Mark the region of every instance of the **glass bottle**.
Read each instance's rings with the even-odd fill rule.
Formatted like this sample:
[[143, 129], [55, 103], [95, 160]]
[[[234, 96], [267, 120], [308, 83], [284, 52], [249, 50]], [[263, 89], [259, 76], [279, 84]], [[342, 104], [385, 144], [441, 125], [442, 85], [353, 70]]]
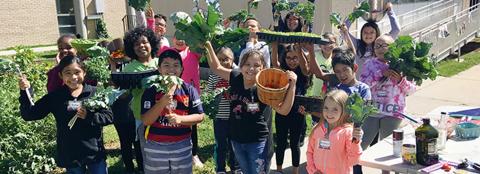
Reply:
[[435, 128], [430, 125], [430, 119], [428, 118], [422, 118], [423, 124], [415, 130], [416, 144], [416, 156], [418, 164], [420, 164], [426, 166], [432, 165], [438, 163], [439, 158], [437, 149], [436, 145], [437, 145], [438, 132]]
[[439, 134], [437, 141], [437, 149], [440, 150], [444, 149], [445, 148], [445, 144], [447, 140], [447, 113], [445, 112], [441, 112], [440, 119], [438, 124], [437, 127], [436, 127]]

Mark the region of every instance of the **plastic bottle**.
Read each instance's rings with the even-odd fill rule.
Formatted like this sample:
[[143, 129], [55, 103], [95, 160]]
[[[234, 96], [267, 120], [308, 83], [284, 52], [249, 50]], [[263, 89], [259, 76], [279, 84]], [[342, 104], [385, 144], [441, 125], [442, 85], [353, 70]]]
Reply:
[[430, 119], [428, 118], [422, 118], [423, 124], [415, 130], [416, 144], [416, 156], [418, 164], [424, 165], [425, 166], [429, 166], [438, 163], [439, 159], [438, 153], [436, 145], [437, 144], [438, 132], [435, 128], [430, 125]]

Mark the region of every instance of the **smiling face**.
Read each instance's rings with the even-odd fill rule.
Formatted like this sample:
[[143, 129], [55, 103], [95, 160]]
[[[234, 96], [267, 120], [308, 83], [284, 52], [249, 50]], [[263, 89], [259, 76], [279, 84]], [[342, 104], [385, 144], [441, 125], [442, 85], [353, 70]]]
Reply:
[[372, 27], [368, 26], [368, 27], [363, 28], [362, 33], [362, 40], [368, 45], [373, 44], [373, 43], [375, 40], [377, 35], [376, 30]]
[[156, 34], [163, 36], [167, 31], [166, 26], [166, 22], [163, 18], [159, 17], [155, 18], [155, 30]]
[[225, 50], [223, 50], [217, 54], [218, 60], [219, 60], [221, 65], [226, 68], [231, 69], [232, 69], [233, 61], [233, 53], [231, 54], [229, 53], [232, 53]]
[[374, 45], [374, 49], [375, 55], [379, 58], [383, 60], [384, 58], [385, 53], [388, 52], [388, 48], [389, 44], [393, 43], [393, 39], [392, 38], [388, 36], [383, 35], [379, 37], [378, 37], [375, 42]]
[[259, 27], [259, 23], [255, 20], [251, 19], [246, 21], [245, 20], [244, 27], [248, 29], [250, 30], [248, 31], [254, 32], [258, 32], [260, 31]]
[[66, 56], [76, 56], [77, 52], [77, 50], [76, 49], [72, 47], [71, 42], [74, 39], [72, 38], [65, 38], [58, 44], [59, 58], [61, 59]]
[[255, 78], [258, 72], [260, 72], [263, 68], [264, 67], [262, 61], [263, 57], [260, 56], [256, 54], [252, 54], [249, 56], [244, 58], [247, 60], [241, 60], [245, 62], [241, 65], [241, 72], [244, 77], [244, 80], [249, 81], [255, 81]]
[[355, 74], [356, 68], [352, 69], [350, 66], [343, 64], [339, 63], [334, 66], [334, 72], [336, 76], [340, 82], [341, 83], [349, 86], [353, 86], [355, 83]]
[[134, 51], [136, 55], [137, 55], [140, 60], [145, 59], [143, 60], [150, 58], [152, 49], [150, 43], [147, 38], [148, 37], [142, 36], [134, 43]]
[[158, 70], [161, 75], [165, 75], [174, 76], [180, 77], [182, 72], [183, 68], [181, 65], [180, 61], [169, 57], [167, 57], [163, 59], [159, 66]]
[[290, 31], [295, 31], [299, 25], [299, 18], [296, 16], [292, 15], [291, 14], [287, 20], [287, 26]]
[[336, 39], [334, 35], [333, 34], [329, 34], [327, 38], [330, 42], [329, 44], [321, 44], [320, 47], [323, 53], [332, 53], [334, 48], [337, 46]]
[[323, 105], [323, 116], [326, 121], [330, 124], [336, 124], [340, 119], [343, 113], [343, 110], [341, 105], [333, 100], [332, 98], [328, 97], [327, 97]]
[[63, 82], [69, 89], [74, 90], [79, 88], [82, 84], [84, 80], [85, 75], [86, 75], [85, 71], [81, 68], [79, 64], [75, 63], [73, 63], [63, 68], [63, 70], [59, 73], [60, 77], [63, 81]]
[[295, 52], [294, 51], [291, 51], [287, 52], [285, 59], [286, 64], [290, 70], [295, 70], [299, 65], [299, 58]]

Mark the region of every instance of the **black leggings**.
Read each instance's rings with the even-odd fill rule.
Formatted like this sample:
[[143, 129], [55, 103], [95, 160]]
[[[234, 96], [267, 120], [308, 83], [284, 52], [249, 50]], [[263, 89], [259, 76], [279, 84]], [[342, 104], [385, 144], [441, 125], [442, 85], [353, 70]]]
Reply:
[[[130, 110], [129, 103], [131, 99], [131, 96], [125, 96], [127, 97], [122, 97], [118, 99], [114, 102], [112, 106], [112, 110], [114, 117], [114, 125], [119, 137], [120, 143], [120, 150], [122, 157], [123, 162], [125, 166], [127, 172], [134, 172], [133, 156], [134, 158], [133, 151], [135, 151], [135, 156], [138, 166], [139, 170], [142, 171], [143, 169], [143, 161], [139, 141], [135, 141], [136, 133], [136, 129], [135, 120], [132, 111]], [[133, 146], [134, 149], [132, 149], [132, 144]]]
[[192, 156], [193, 156], [197, 155], [198, 149], [198, 140], [197, 125], [192, 125], [192, 132], [191, 136], [192, 140]]
[[305, 122], [305, 116], [299, 113], [290, 114], [286, 116], [281, 115], [277, 113], [275, 118], [276, 132], [276, 146], [275, 150], [276, 156], [276, 165], [282, 165], [283, 163], [285, 150], [287, 145], [287, 137], [289, 140], [290, 147], [292, 154], [292, 166], [297, 167], [299, 166], [300, 156], [300, 148], [299, 146], [301, 133], [304, 131], [306, 125]]

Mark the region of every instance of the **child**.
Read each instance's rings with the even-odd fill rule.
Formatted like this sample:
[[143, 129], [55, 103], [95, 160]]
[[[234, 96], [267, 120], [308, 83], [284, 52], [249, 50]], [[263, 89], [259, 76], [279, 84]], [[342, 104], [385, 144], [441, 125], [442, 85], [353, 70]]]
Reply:
[[[226, 91], [221, 94], [219, 103], [218, 104], [218, 111], [214, 121], [215, 148], [214, 149], [216, 168], [216, 174], [226, 174], [225, 163], [226, 158], [227, 154], [227, 149], [229, 157], [228, 160], [231, 172], [235, 172], [240, 173], [238, 163], [235, 158], [228, 134], [228, 122], [230, 111], [230, 97]], [[229, 69], [233, 69], [233, 51], [227, 47], [223, 47], [218, 51], [217, 56], [221, 65], [225, 68]], [[212, 73], [209, 76], [207, 84], [208, 91], [212, 91], [216, 89], [223, 88], [229, 88], [229, 82], [216, 75]]]
[[[71, 41], [76, 38], [76, 36], [71, 34], [66, 34], [68, 35], [62, 35], [57, 41], [58, 53], [56, 57], [56, 61], [57, 65], [65, 56], [76, 56], [77, 54], [77, 50], [71, 46]], [[60, 71], [58, 67], [56, 65], [54, 68], [50, 69], [47, 73], [47, 92], [51, 92], [58, 88], [62, 86], [62, 81], [58, 75]]]
[[[353, 45], [357, 49], [356, 54], [355, 61], [359, 67], [359, 72], [361, 72], [365, 61], [373, 57], [374, 51], [373, 45], [376, 38], [380, 36], [380, 31], [378, 25], [373, 21], [367, 21], [362, 27], [360, 31], [360, 40], [351, 34], [350, 35], [351, 39], [352, 37]], [[395, 14], [392, 7], [392, 3], [388, 2], [385, 6], [390, 22], [391, 30], [389, 34], [392, 38], [396, 38], [400, 32], [400, 26], [398, 22]], [[352, 21], [346, 21], [347, 28], [350, 28]], [[342, 37], [347, 38], [348, 36], [342, 33]], [[360, 74], [356, 77], [359, 78]]]
[[[307, 151], [307, 170], [309, 174], [319, 174], [326, 173], [345, 174], [352, 173], [352, 166], [358, 163], [362, 152], [359, 140], [361, 140], [363, 132], [361, 128], [353, 128], [352, 124], [347, 122], [349, 115], [346, 110], [346, 105], [348, 94], [341, 90], [333, 90], [326, 94], [323, 107], [323, 116], [318, 124], [313, 129], [310, 135]], [[356, 140], [352, 142], [352, 138], [356, 138]]]
[[[146, 142], [144, 146], [145, 160], [145, 174], [156, 173], [192, 173], [192, 159], [191, 126], [201, 122], [204, 116], [199, 94], [195, 88], [189, 83], [184, 83], [181, 85], [173, 85], [168, 92], [157, 92], [155, 86], [146, 90], [142, 97], [142, 120], [144, 125], [148, 126], [145, 132], [145, 136]], [[166, 76], [170, 75], [180, 77], [183, 71], [182, 59], [179, 53], [174, 50], [166, 50], [159, 56], [159, 66], [158, 70], [160, 74]]]
[[[84, 83], [85, 73], [85, 67], [78, 57], [68, 55], [63, 57], [58, 66], [60, 73], [58, 75], [63, 81], [65, 85], [45, 95], [32, 106], [27, 97], [25, 90], [31, 86], [25, 76], [18, 82], [21, 90], [20, 103], [20, 110], [23, 119], [27, 121], [39, 120], [45, 118], [49, 113], [53, 114], [56, 120], [57, 134], [56, 143], [57, 141], [57, 153], [56, 162], [59, 167], [67, 168], [67, 173], [86, 173], [86, 170], [93, 174], [107, 174], [107, 169], [106, 158], [102, 135], [103, 126], [113, 123], [112, 112], [108, 109], [102, 109], [92, 112], [81, 106], [81, 102], [94, 95], [96, 88]], [[79, 118], [71, 129], [69, 129], [68, 123], [76, 114]]]
[[155, 34], [160, 43], [158, 46], [160, 51], [157, 51], [157, 56], [161, 54], [161, 52], [162, 52], [170, 47], [169, 41], [168, 40], [165, 36], [165, 35], [167, 31], [167, 18], [165, 15], [159, 14], [155, 14], [152, 8], [151, 7], [145, 12], [147, 24], [147, 28], [151, 29]]
[[[181, 74], [181, 78], [187, 83], [189, 83], [193, 85], [199, 94], [201, 93], [200, 86], [200, 75], [199, 62], [201, 55], [191, 51], [188, 46], [184, 40], [179, 40], [174, 37], [173, 40], [174, 45], [173, 48], [178, 51], [181, 56], [183, 64], [185, 71]], [[193, 124], [192, 129], [192, 140], [193, 146], [192, 151], [193, 155], [194, 165], [199, 167], [203, 167], [203, 163], [199, 158], [197, 154], [198, 148], [198, 139], [197, 126]]]
[[[293, 174], [298, 174], [299, 170], [300, 152], [301, 133], [306, 129], [306, 122], [304, 113], [300, 113], [299, 106], [295, 105], [287, 115], [276, 114], [275, 122], [276, 128], [276, 146], [275, 150], [277, 167], [277, 172], [282, 172], [283, 168], [282, 168], [285, 150], [287, 145], [287, 136], [289, 139], [290, 148], [292, 151]], [[272, 64], [274, 68], [280, 68], [286, 70], [293, 71], [297, 77], [295, 95], [305, 95], [311, 83], [311, 78], [308, 67], [307, 62], [302, 49], [298, 44], [294, 45], [286, 45], [280, 55], [281, 58], [279, 62], [277, 49], [279, 44], [276, 42], [272, 42]], [[314, 56], [313, 44], [309, 44], [302, 47], [309, 51], [309, 56]]]
[[[365, 133], [361, 144], [363, 149], [366, 149], [372, 142], [377, 133], [380, 140], [390, 135], [393, 130], [397, 129], [401, 122], [403, 117], [398, 113], [403, 113], [405, 110], [406, 100], [406, 96], [412, 94], [415, 90], [415, 85], [411, 82], [407, 80], [398, 73], [393, 70], [389, 69], [388, 62], [385, 60], [384, 55], [388, 50], [388, 45], [394, 42], [393, 38], [387, 35], [383, 35], [376, 39], [374, 47], [376, 57], [367, 61], [361, 74], [361, 80], [370, 86], [372, 94], [372, 100], [377, 105], [379, 112], [376, 116], [367, 117], [362, 127]], [[384, 80], [383, 77], [389, 78]]]
[[[125, 54], [133, 60], [122, 69], [123, 72], [139, 72], [157, 69], [158, 63], [158, 59], [154, 57], [159, 47], [155, 47], [159, 42], [152, 30], [144, 28], [135, 28], [125, 34], [124, 39]], [[122, 143], [122, 137], [127, 140], [122, 148], [128, 149], [127, 151], [131, 151], [132, 144], [133, 143], [135, 149], [137, 165], [140, 171], [143, 171], [142, 148], [144, 145], [144, 127], [141, 120], [141, 97], [144, 91], [143, 89], [137, 88], [129, 90], [129, 95], [123, 103], [123, 106], [115, 106], [115, 108], [128, 108], [129, 103], [131, 111], [124, 112], [124, 115], [117, 116], [127, 118], [124, 120], [131, 120], [132, 114], [136, 121], [129, 121], [125, 122], [124, 126], [116, 126], [123, 130], [117, 130], [117, 132], [126, 134], [120, 135], [119, 136]], [[131, 163], [132, 156], [130, 152], [128, 157], [123, 157], [124, 163]], [[133, 142], [129, 136], [133, 132], [137, 136], [137, 141]], [[131, 130], [132, 124], [136, 124], [132, 126], [136, 129]], [[132, 97], [131, 101], [127, 98]]]
[[[268, 109], [266, 104], [261, 103], [257, 95], [255, 76], [266, 66], [263, 55], [260, 51], [254, 49], [245, 53], [238, 69], [227, 69], [221, 66], [209, 41], [205, 44], [208, 54], [208, 62], [212, 71], [216, 74], [229, 82], [230, 86], [230, 97], [231, 95], [229, 126], [229, 134], [235, 155], [243, 172], [248, 174], [255, 173], [267, 173], [268, 163], [268, 159], [269, 145], [267, 141], [269, 137], [268, 121], [272, 119], [268, 118], [270, 113], [263, 112]], [[290, 112], [293, 102], [296, 83], [296, 77], [295, 73], [288, 71], [290, 83], [284, 102], [277, 106], [270, 106], [280, 114], [286, 115]]]
[[241, 51], [238, 62], [239, 62], [243, 61], [241, 60], [244, 54], [248, 51], [252, 49], [257, 49], [261, 51], [264, 56], [264, 62], [266, 62], [266, 68], [270, 68], [270, 52], [267, 43], [258, 40], [258, 35], [257, 37], [256, 32], [260, 32], [260, 24], [257, 19], [253, 18], [247, 18], [244, 23], [244, 28], [245, 28], [249, 29], [250, 33], [248, 42], [246, 43], [245, 48]]

